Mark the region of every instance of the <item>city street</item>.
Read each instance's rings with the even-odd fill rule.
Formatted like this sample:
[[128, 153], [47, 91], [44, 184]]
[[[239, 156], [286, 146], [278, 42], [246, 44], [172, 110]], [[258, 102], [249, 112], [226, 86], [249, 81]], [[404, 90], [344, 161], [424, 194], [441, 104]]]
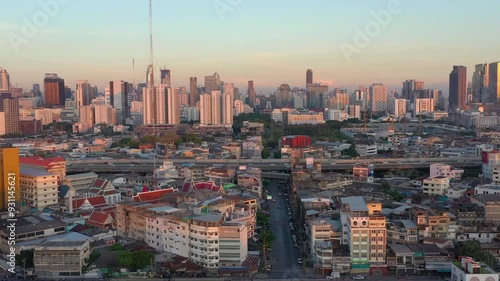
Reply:
[[271, 258], [267, 262], [273, 266], [271, 273], [268, 277], [270, 279], [279, 279], [283, 278], [287, 279], [296, 278], [305, 278], [305, 276], [302, 272], [302, 266], [298, 264], [297, 259], [301, 257], [298, 249], [294, 247], [293, 243], [292, 234], [289, 225], [289, 221], [287, 208], [285, 200], [283, 196], [279, 196], [278, 194], [283, 192], [278, 188], [278, 181], [271, 181], [268, 187], [269, 193], [276, 202], [269, 201], [268, 203], [270, 215], [269, 222], [270, 222], [271, 230], [274, 234], [276, 238], [272, 244]]

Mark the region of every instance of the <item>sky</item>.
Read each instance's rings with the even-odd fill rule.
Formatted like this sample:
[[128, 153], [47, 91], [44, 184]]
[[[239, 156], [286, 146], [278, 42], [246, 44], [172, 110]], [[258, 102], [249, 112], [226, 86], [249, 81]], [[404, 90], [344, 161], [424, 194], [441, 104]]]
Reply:
[[[166, 65], [172, 72], [172, 86], [189, 86], [189, 76], [197, 76], [199, 85], [204, 83], [204, 77], [217, 71], [224, 82], [231, 82], [246, 92], [247, 80], [253, 80], [258, 93], [273, 91], [283, 82], [295, 87], [305, 87], [305, 74], [307, 69], [314, 69], [314, 82], [328, 83], [330, 87], [355, 87], [378, 82], [387, 84], [391, 88], [401, 88], [401, 82], [407, 79], [424, 80], [426, 88], [440, 88], [447, 94], [449, 74], [454, 64], [468, 66], [467, 76], [470, 81], [475, 64], [500, 61], [500, 38], [498, 34], [500, 1], [441, 0], [185, 0], [153, 0], [154, 63], [159, 77], [159, 67]], [[108, 81], [117, 80], [140, 83], [145, 81], [146, 68], [149, 63], [149, 0], [1, 0], [0, 6], [0, 66], [8, 70], [13, 85], [30, 89], [33, 83], [43, 84], [44, 73], [58, 73], [73, 90], [76, 80], [88, 80], [102, 91]], [[135, 60], [135, 72], [131, 65]]]

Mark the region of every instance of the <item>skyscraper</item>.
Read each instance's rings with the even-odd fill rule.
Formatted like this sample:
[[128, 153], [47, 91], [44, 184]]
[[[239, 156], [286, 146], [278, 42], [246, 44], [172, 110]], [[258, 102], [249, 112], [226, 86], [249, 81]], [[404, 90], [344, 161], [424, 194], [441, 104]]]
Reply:
[[449, 109], [453, 111], [456, 109], [465, 109], [467, 95], [466, 66], [454, 66], [452, 71], [449, 76]]
[[20, 133], [19, 120], [19, 100], [16, 98], [8, 98], [3, 100], [3, 109], [5, 124], [5, 133], [8, 134], [16, 134]]
[[489, 70], [488, 64], [475, 64], [475, 70], [473, 74], [472, 83], [472, 103], [488, 102], [489, 99], [488, 94], [488, 88], [489, 78], [488, 74]]
[[0, 67], [0, 91], [9, 91], [10, 89], [10, 77], [8, 71]]
[[249, 80], [251, 81], [248, 81], [248, 88], [247, 92], [248, 102], [249, 105], [252, 109], [255, 105], [256, 101], [256, 93], [254, 88], [254, 84], [253, 80]]
[[116, 117], [116, 123], [124, 125], [126, 122], [126, 118], [130, 116], [129, 112], [128, 95], [128, 91], [130, 88], [128, 82], [120, 81], [110, 81], [109, 85], [110, 95], [110, 103], [116, 111], [117, 116]]
[[76, 104], [76, 108], [79, 109], [80, 107], [90, 105], [92, 100], [95, 98], [93, 89], [87, 80], [77, 80], [76, 83], [75, 100]]
[[220, 87], [220, 77], [218, 73], [216, 72], [211, 76], [206, 76], [205, 79], [205, 86], [204, 93], [211, 94], [212, 92], [213, 91], [217, 91], [221, 90]]
[[489, 75], [488, 88], [489, 102], [500, 104], [500, 73], [499, 69], [500, 65], [500, 62], [493, 62], [495, 63], [490, 63], [488, 69]]
[[306, 74], [306, 86], [310, 84], [313, 84], [313, 73], [312, 69], [307, 69]]
[[200, 125], [205, 126], [224, 126], [231, 127], [233, 122], [234, 108], [234, 101], [232, 96], [230, 92], [228, 93], [222, 94], [221, 91], [212, 91], [212, 94], [206, 94], [200, 95]]
[[189, 105], [194, 107], [199, 100], [200, 100], [200, 96], [198, 91], [197, 82], [197, 77], [190, 77], [190, 88], [189, 101]]
[[146, 76], [146, 87], [151, 88], [153, 88], [155, 86], [154, 83], [154, 71], [153, 66], [152, 64], [148, 66]]
[[160, 68], [161, 84], [167, 85], [165, 86], [170, 87], [171, 87], [171, 73], [170, 69], [168, 69], [162, 68], [161, 70]]
[[65, 88], [64, 79], [59, 78], [57, 74], [53, 73], [45, 73], [44, 85], [45, 101], [45, 105], [54, 106], [64, 106], [65, 102]]
[[19, 152], [18, 148], [0, 148], [0, 209], [6, 209], [9, 207], [13, 207], [13, 204], [20, 202], [20, 173], [19, 156]]
[[291, 86], [290, 88], [289, 84], [281, 84], [277, 91], [276, 96], [276, 103], [277, 107], [281, 107], [290, 106], [292, 102], [291, 90]]
[[38, 84], [33, 84], [33, 91], [34, 97], [39, 97], [40, 99], [42, 95], [41, 94], [40, 85]]
[[381, 83], [375, 83], [370, 86], [369, 93], [369, 100], [370, 110], [372, 113], [377, 112], [386, 112], [387, 110], [388, 101], [387, 86]]
[[402, 97], [403, 97], [411, 102], [409, 103], [414, 103], [415, 98], [419, 97], [418, 96], [417, 92], [418, 94], [419, 91], [424, 89], [424, 83], [423, 81], [411, 80], [405, 80], [407, 81], [403, 82]]

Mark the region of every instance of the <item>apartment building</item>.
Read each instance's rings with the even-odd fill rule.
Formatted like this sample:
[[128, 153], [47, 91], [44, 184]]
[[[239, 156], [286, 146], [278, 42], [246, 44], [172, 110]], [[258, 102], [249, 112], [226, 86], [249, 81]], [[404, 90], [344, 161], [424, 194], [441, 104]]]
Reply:
[[21, 196], [21, 200], [31, 207], [41, 210], [48, 206], [58, 204], [58, 178], [56, 174], [52, 174], [42, 170], [26, 167], [22, 165], [20, 168], [20, 178]]
[[45, 171], [52, 174], [56, 174], [58, 177], [58, 183], [62, 183], [66, 176], [66, 160], [62, 157], [47, 158], [45, 159], [41, 157], [23, 157], [19, 159], [19, 163], [24, 166]]
[[418, 227], [413, 221], [409, 220], [396, 220], [398, 221], [387, 222], [387, 244], [399, 244], [418, 243], [419, 239], [418, 232]]
[[353, 180], [356, 181], [362, 181], [373, 182], [374, 176], [374, 166], [373, 164], [363, 163], [356, 163], [353, 168]]
[[456, 169], [449, 165], [442, 163], [435, 163], [430, 165], [430, 177], [440, 177], [438, 176], [448, 177], [451, 179], [459, 180], [462, 178], [464, 171], [463, 169]]
[[424, 179], [422, 185], [423, 189], [423, 193], [429, 195], [446, 195], [448, 188], [449, 190], [450, 184], [450, 178], [446, 176], [437, 176], [435, 177], [431, 177]]
[[333, 264], [333, 249], [339, 247], [341, 240], [341, 226], [339, 221], [334, 221], [327, 219], [318, 218], [309, 220], [307, 224], [306, 233], [308, 241], [308, 245], [312, 258], [313, 256], [315, 269], [320, 274], [327, 274], [330, 269], [331, 271]]
[[410, 219], [415, 222], [417, 226], [421, 237], [443, 238], [450, 239], [456, 239], [458, 228], [455, 216], [447, 212], [435, 212], [431, 210], [428, 210], [417, 207], [410, 209]]
[[365, 201], [360, 195], [353, 197], [347, 197], [341, 198], [341, 204], [342, 244], [348, 245], [352, 262], [352, 272], [370, 272], [374, 270], [379, 270], [386, 271], [386, 237], [386, 217], [381, 213], [382, 205], [380, 202]]
[[125, 202], [117, 204], [117, 234], [123, 236], [144, 241], [150, 246], [161, 252], [167, 252], [186, 257], [196, 263], [208, 268], [229, 267], [239, 267], [248, 256], [247, 240], [250, 233], [254, 233], [256, 220], [255, 215], [256, 209], [252, 201], [256, 198], [226, 198], [219, 196], [200, 202], [188, 194], [183, 197], [176, 194], [174, 201], [185, 199], [183, 203], [178, 203], [185, 207], [179, 208], [173, 207], [168, 203], [146, 204], [139, 202]]

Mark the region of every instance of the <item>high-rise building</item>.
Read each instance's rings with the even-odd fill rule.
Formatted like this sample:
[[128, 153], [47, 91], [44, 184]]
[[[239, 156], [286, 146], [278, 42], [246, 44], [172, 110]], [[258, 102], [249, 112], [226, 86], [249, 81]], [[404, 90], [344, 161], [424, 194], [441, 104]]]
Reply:
[[42, 96], [41, 90], [40, 89], [40, 85], [38, 84], [33, 84], [33, 93], [34, 97], [36, 97], [41, 98]]
[[92, 101], [95, 97], [94, 92], [91, 85], [89, 84], [87, 80], [77, 80], [76, 83], [76, 89], [75, 96], [76, 108], [79, 109], [80, 107], [90, 105]]
[[19, 206], [15, 203], [20, 203], [20, 173], [19, 156], [19, 152], [18, 148], [0, 148], [0, 210], [4, 210], [9, 208]]
[[389, 109], [389, 110], [396, 118], [400, 118], [405, 117], [407, 110], [406, 106], [407, 104], [407, 100], [405, 99], [391, 99], [391, 105]]
[[109, 85], [110, 95], [110, 103], [116, 111], [117, 116], [116, 117], [116, 123], [124, 125], [126, 122], [126, 118], [130, 116], [129, 109], [128, 99], [129, 91], [130, 87], [128, 82], [120, 81], [110, 81]]
[[488, 102], [489, 98], [488, 91], [489, 76], [488, 73], [489, 69], [488, 64], [475, 64], [475, 70], [473, 74], [472, 83], [472, 102], [475, 103]]
[[161, 84], [163, 84], [167, 86], [167, 87], [171, 87], [171, 73], [170, 69], [167, 69], [164, 68], [160, 69]]
[[232, 126], [234, 111], [234, 102], [233, 98], [230, 93], [223, 94], [219, 91], [212, 91], [212, 94], [206, 94], [200, 95], [200, 124], [203, 126]]
[[416, 100], [415, 98], [414, 111], [414, 117], [416, 117], [418, 115], [427, 113], [434, 112], [434, 108], [435, 106], [434, 101], [433, 99], [423, 98], [417, 98]]
[[19, 101], [16, 97], [16, 99], [13, 98], [3, 99], [3, 109], [5, 124], [5, 133], [8, 134], [17, 134], [21, 132], [20, 130], [19, 123]]
[[156, 110], [156, 88], [152, 87], [151, 88], [147, 87], [143, 89], [143, 107], [144, 105], [143, 114], [143, 124], [145, 125], [149, 125], [158, 124]]
[[149, 65], [147, 69], [146, 78], [146, 87], [149, 88], [153, 88], [155, 86], [154, 83], [154, 72], [153, 65]]
[[279, 107], [286, 107], [291, 105], [292, 103], [291, 87], [287, 84], [281, 84], [277, 91], [276, 96], [276, 106]]
[[490, 63], [488, 69], [489, 75], [488, 88], [489, 102], [499, 104], [500, 102], [500, 62], [493, 62], [495, 63]]
[[410, 100], [410, 103], [414, 103], [414, 99], [417, 98], [417, 94], [419, 90], [423, 90], [424, 88], [424, 83], [423, 81], [411, 80], [405, 80], [407, 81], [403, 82], [402, 96], [406, 99]]
[[449, 76], [449, 109], [453, 111], [457, 109], [465, 109], [467, 95], [466, 97], [466, 93], [467, 89], [466, 66], [454, 66], [452, 71]]
[[307, 69], [306, 74], [306, 86], [310, 84], [313, 84], [313, 70], [311, 69]]
[[253, 80], [249, 80], [248, 83], [247, 98], [248, 96], [248, 104], [251, 108], [255, 107], [256, 103], [256, 92], [254, 88], [254, 82]]
[[9, 91], [10, 89], [10, 77], [8, 71], [0, 67], [0, 91]]
[[200, 95], [198, 91], [197, 78], [198, 77], [190, 77], [190, 88], [189, 101], [189, 105], [193, 107], [198, 103], [200, 99]]
[[180, 99], [182, 94], [186, 95], [186, 92], [185, 87], [182, 87], [181, 94], [177, 93], [170, 88], [167, 94], [167, 124], [173, 125], [177, 125], [180, 124], [180, 113], [181, 103]]
[[79, 113], [80, 117], [79, 122], [82, 123], [86, 124], [86, 128], [90, 128], [96, 124], [95, 119], [95, 106], [93, 105], [86, 105], [79, 108]]
[[213, 90], [214, 91], [220, 91], [220, 77], [218, 73], [216, 72], [211, 76], [206, 76], [205, 79], [205, 86], [204, 93], [211, 94]]
[[387, 110], [388, 101], [387, 86], [381, 83], [375, 83], [370, 86], [369, 93], [369, 103], [370, 111], [373, 112], [386, 112]]
[[224, 87], [222, 105], [222, 124], [229, 126], [232, 126], [233, 122], [234, 114], [234, 84], [232, 83], [225, 83]]
[[371, 267], [386, 271], [386, 248], [387, 244], [386, 225], [386, 218], [382, 211], [382, 203], [374, 201], [367, 202], [360, 195], [353, 197], [344, 197], [340, 199], [342, 204], [340, 216], [342, 227], [342, 239], [341, 243], [348, 246], [352, 260], [352, 268], [363, 269], [369, 271]]
[[64, 79], [59, 78], [57, 74], [53, 73], [46, 73], [45, 76], [44, 83], [45, 105], [52, 106], [64, 106], [65, 102], [65, 88]]

